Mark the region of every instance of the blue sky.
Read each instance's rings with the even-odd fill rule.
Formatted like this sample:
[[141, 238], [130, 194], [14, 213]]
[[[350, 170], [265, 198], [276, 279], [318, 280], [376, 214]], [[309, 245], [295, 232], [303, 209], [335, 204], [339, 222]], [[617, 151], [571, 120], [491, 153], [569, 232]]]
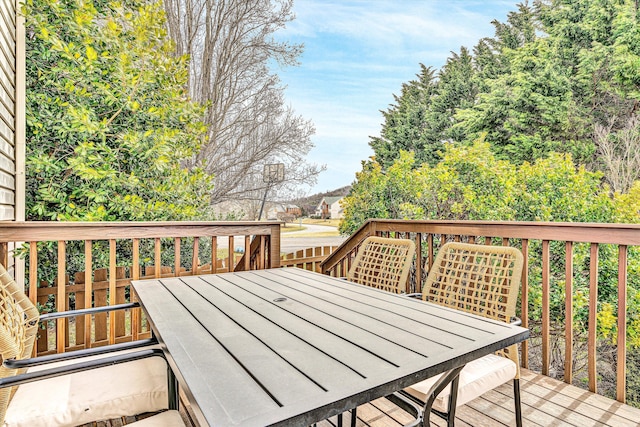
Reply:
[[509, 11], [516, 10], [516, 1], [410, 0], [295, 0], [294, 9], [297, 18], [276, 34], [279, 39], [306, 45], [299, 66], [276, 70], [287, 87], [285, 94], [287, 101], [300, 116], [313, 121], [317, 133], [311, 138], [316, 147], [309, 153], [308, 161], [327, 165], [327, 170], [320, 175], [317, 184], [310, 190], [310, 194], [331, 190], [353, 183], [357, 171], [361, 170], [361, 161], [374, 154], [368, 144], [370, 136], [379, 135], [383, 119], [380, 110], [385, 110], [394, 102], [392, 94], [399, 94], [402, 83], [412, 80], [419, 71], [419, 63], [439, 69], [453, 51], [458, 52], [461, 46], [472, 48], [482, 37], [494, 36], [493, 19], [504, 22]]

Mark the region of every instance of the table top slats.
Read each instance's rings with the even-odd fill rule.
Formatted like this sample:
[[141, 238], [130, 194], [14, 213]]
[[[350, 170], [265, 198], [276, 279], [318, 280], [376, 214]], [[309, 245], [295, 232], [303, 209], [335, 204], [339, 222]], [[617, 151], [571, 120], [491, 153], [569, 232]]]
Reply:
[[[153, 289], [142, 286], [136, 289], [139, 298], [144, 300], [144, 308], [153, 314], [152, 325], [159, 340], [166, 345], [171, 345], [171, 352], [168, 358], [176, 375], [188, 378], [200, 378], [201, 381], [191, 382], [186, 394], [194, 396], [206, 395], [211, 397], [205, 402], [199, 402], [199, 406], [203, 412], [207, 412], [220, 419], [230, 419], [234, 424], [247, 418], [247, 410], [236, 403], [249, 400], [257, 412], [269, 412], [279, 407], [266, 392], [256, 385], [254, 381], [218, 343], [213, 340], [201, 340], [199, 334], [203, 328], [181, 304], [165, 304], [172, 299], [172, 295], [162, 286], [154, 286]], [[180, 368], [175, 367], [175, 360], [179, 360]]]
[[[326, 312], [339, 316], [345, 321], [352, 322], [373, 333], [382, 335], [401, 346], [408, 346], [423, 355], [428, 356], [446, 349], [472, 343], [486, 335], [492, 335], [493, 331], [486, 329], [471, 328], [460, 321], [452, 321], [437, 315], [425, 315], [420, 309], [420, 305], [424, 302], [417, 300], [411, 300], [405, 296], [397, 296], [396, 305], [389, 301], [388, 294], [384, 295], [386, 304], [377, 299], [367, 298], [357, 300], [350, 297], [346, 298], [340, 293], [333, 292], [336, 288], [353, 286], [358, 287], [362, 286], [343, 282], [332, 288], [324, 289], [329, 281], [313, 284], [314, 288], [313, 294], [296, 288], [295, 277], [289, 277], [283, 276], [282, 283], [291, 286], [290, 295], [294, 294], [297, 300], [310, 304], [321, 298], [328, 303], [325, 307]], [[493, 324], [499, 330], [503, 330], [502, 325], [497, 326]]]
[[[508, 330], [510, 325], [487, 318], [481, 318], [463, 311], [459, 311], [446, 307], [434, 305], [430, 310], [424, 311], [421, 305], [423, 301], [419, 299], [411, 298], [401, 294], [391, 294], [391, 299], [388, 292], [345, 281], [341, 279], [328, 276], [323, 276], [319, 278], [307, 276], [301, 269], [293, 268], [284, 268], [277, 270], [274, 274], [317, 289], [321, 292], [329, 292], [334, 295], [338, 295], [350, 301], [359, 302], [383, 311], [390, 311], [405, 319], [412, 319], [425, 326], [430, 326], [438, 329], [449, 330], [451, 325], [470, 330], [473, 335], [498, 330]], [[262, 271], [255, 271], [259, 275]], [[473, 319], [470, 323], [469, 319]]]
[[[246, 301], [253, 301], [248, 295], [252, 294], [265, 302], [271, 302], [275, 299], [284, 297], [288, 299], [278, 304], [277, 310], [264, 314], [272, 320], [276, 321], [298, 335], [310, 337], [320, 346], [334, 353], [338, 351], [346, 354], [340, 360], [352, 366], [356, 359], [359, 366], [371, 363], [376, 370], [380, 367], [398, 366], [409, 358], [421, 358], [426, 357], [414, 350], [397, 345], [392, 338], [394, 334], [400, 333], [399, 328], [390, 325], [384, 330], [376, 334], [369, 332], [367, 327], [362, 327], [344, 320], [349, 314], [349, 309], [335, 311], [335, 306], [331, 302], [310, 298], [295, 289], [290, 289], [286, 292], [275, 292], [251, 280], [251, 276], [247, 275], [249, 279], [234, 277], [233, 288], [246, 290], [246, 294], [238, 296]], [[375, 352], [367, 351], [367, 349], [375, 349]], [[322, 332], [321, 336], [315, 335]]]
[[[230, 299], [223, 293], [210, 286], [189, 286], [176, 280], [166, 281], [162, 280], [163, 285], [188, 309], [192, 316], [201, 320], [203, 329], [197, 332], [199, 340], [206, 341], [208, 335], [215, 338], [234, 359], [241, 363], [243, 368], [256, 382], [258, 386], [268, 391], [279, 406], [287, 405], [299, 399], [300, 395], [312, 394], [325, 389], [301, 369], [296, 368], [296, 360], [303, 360], [305, 356], [313, 358], [317, 353], [310, 349], [301, 348], [299, 340], [288, 340], [286, 334], [269, 324], [262, 322], [263, 331], [256, 331], [254, 313], [244, 306]], [[292, 360], [291, 354], [287, 350], [294, 352], [297, 356]], [[262, 340], [256, 334], [268, 335]], [[315, 363], [329, 363], [323, 359]], [[229, 317], [226, 313], [234, 313], [234, 317]], [[283, 346], [279, 352], [273, 349]], [[190, 331], [195, 335], [197, 331]], [[268, 346], [266, 340], [270, 341]]]
[[[236, 286], [224, 286], [222, 279], [211, 276], [199, 282], [193, 281], [182, 284], [183, 292], [188, 293], [188, 288], [198, 293], [213, 305], [226, 313], [234, 313], [232, 321], [237, 323], [242, 330], [259, 341], [263, 351], [268, 347], [268, 355], [288, 363], [278, 368], [260, 365], [259, 369], [267, 372], [258, 372], [255, 376], [262, 377], [270, 372], [276, 372], [273, 378], [269, 378], [268, 383], [275, 396], [294, 393], [294, 397], [298, 398], [301, 392], [287, 383], [298, 380], [297, 376], [302, 372], [321, 389], [326, 390], [340, 386], [346, 381], [359, 381], [364, 375], [350, 367], [348, 363], [341, 362], [333, 353], [344, 353], [345, 342], [335, 335], [311, 325], [303, 319], [297, 317], [283, 310], [280, 303], [261, 299], [240, 289]], [[369, 357], [376, 366], [386, 365], [383, 361], [359, 349], [348, 347], [347, 352], [342, 359], [348, 362], [355, 357]], [[242, 358], [252, 358], [257, 346], [247, 346], [236, 349], [235, 355]], [[234, 328], [227, 328], [227, 332], [236, 337], [243, 335]], [[214, 322], [210, 327], [213, 334], [218, 326]], [[205, 315], [194, 311], [194, 315]], [[209, 286], [217, 281], [216, 286]]]

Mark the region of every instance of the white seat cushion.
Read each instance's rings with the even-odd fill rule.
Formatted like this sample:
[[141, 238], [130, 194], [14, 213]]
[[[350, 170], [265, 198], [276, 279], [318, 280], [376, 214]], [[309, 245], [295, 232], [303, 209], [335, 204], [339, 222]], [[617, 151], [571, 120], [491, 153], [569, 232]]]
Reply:
[[[166, 409], [168, 405], [167, 376], [167, 365], [163, 358], [154, 356], [149, 358], [29, 383], [19, 386], [7, 409], [4, 426], [11, 427], [33, 427], [74, 426], [98, 420], [110, 419], [122, 416], [129, 416]], [[66, 364], [77, 363], [78, 359], [57, 364]], [[32, 370], [42, 370], [43, 366]]]
[[144, 427], [185, 427], [185, 424], [179, 412], [175, 410], [169, 410], [133, 423], [127, 424], [127, 426]]
[[[463, 405], [490, 390], [514, 378], [516, 374], [516, 366], [514, 362], [507, 358], [493, 354], [490, 354], [467, 364], [460, 373], [457, 400], [457, 406]], [[442, 375], [442, 374], [413, 385], [405, 389], [405, 391], [423, 401], [427, 400], [430, 389]], [[451, 387], [447, 386], [436, 398], [432, 407], [437, 410], [445, 412], [448, 411], [448, 403]]]

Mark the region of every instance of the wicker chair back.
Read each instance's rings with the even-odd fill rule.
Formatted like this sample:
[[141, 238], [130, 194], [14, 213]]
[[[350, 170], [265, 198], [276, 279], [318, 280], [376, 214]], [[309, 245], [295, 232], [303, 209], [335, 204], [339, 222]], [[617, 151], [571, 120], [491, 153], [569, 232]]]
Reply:
[[395, 293], [402, 293], [406, 291], [406, 285], [415, 252], [415, 245], [413, 241], [406, 239], [387, 238], [372, 236], [365, 239], [357, 253], [347, 275], [348, 280], [368, 286]]

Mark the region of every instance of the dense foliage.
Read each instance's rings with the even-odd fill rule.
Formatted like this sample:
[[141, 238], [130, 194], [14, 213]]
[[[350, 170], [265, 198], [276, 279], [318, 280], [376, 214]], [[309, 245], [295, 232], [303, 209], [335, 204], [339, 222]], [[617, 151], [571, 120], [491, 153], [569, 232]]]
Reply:
[[28, 35], [26, 60], [27, 96], [27, 220], [168, 220], [206, 218], [213, 186], [211, 178], [199, 168], [184, 169], [180, 162], [193, 156], [203, 141], [206, 130], [201, 121], [203, 109], [189, 100], [185, 90], [188, 77], [187, 57], [175, 57], [164, 27], [164, 15], [161, 4], [139, 0], [121, 2], [62, 0], [28, 0], [23, 7]]
[[344, 205], [345, 217], [341, 225], [341, 233], [351, 234], [369, 218], [430, 219], [510, 220], [527, 221], [614, 222], [629, 215], [628, 205], [640, 202], [637, 192], [611, 198], [608, 189], [601, 184], [602, 173], [587, 171], [584, 167], [576, 168], [569, 154], [551, 153], [548, 157], [539, 159], [533, 164], [526, 162], [518, 166], [506, 160], [501, 160], [492, 152], [489, 143], [478, 141], [472, 145], [447, 145], [439, 163], [432, 167], [427, 162], [418, 166], [413, 152], [401, 151], [398, 159], [386, 170], [375, 160], [366, 161]]
[[[506, 23], [494, 22], [496, 36], [480, 40], [471, 51], [465, 48], [450, 57], [440, 71], [422, 65], [416, 80], [404, 84], [393, 105], [383, 113], [385, 119], [380, 136], [370, 139], [375, 156], [364, 163], [344, 203], [345, 216], [340, 231], [349, 235], [370, 218], [495, 220], [640, 223], [640, 119], [640, 14], [638, 2], [629, 0], [549, 0], [519, 4], [517, 11], [510, 13]], [[614, 339], [617, 329], [617, 247], [599, 245], [598, 304], [599, 363], [615, 364]], [[589, 245], [575, 244], [574, 249], [574, 307], [575, 353], [580, 367], [587, 338], [589, 257]], [[630, 249], [628, 264], [629, 289], [627, 303], [628, 345], [636, 350], [640, 343], [640, 256], [636, 247]], [[558, 255], [551, 260], [551, 306], [553, 330], [562, 330], [566, 320], [564, 312], [564, 243], [551, 251]], [[529, 290], [531, 324], [535, 335], [541, 315], [541, 290], [540, 241], [530, 241]], [[640, 359], [633, 350], [628, 357], [629, 402], [640, 405], [640, 385], [635, 375], [640, 369]], [[603, 389], [616, 382], [614, 377], [602, 379]]]

